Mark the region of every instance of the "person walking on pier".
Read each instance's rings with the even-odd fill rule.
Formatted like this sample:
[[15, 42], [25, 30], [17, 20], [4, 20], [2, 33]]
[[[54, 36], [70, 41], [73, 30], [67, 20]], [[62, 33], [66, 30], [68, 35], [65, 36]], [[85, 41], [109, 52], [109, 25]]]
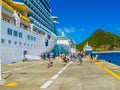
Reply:
[[72, 60], [75, 61], [76, 60], [76, 56], [74, 52], [71, 56]]
[[46, 67], [50, 68], [51, 66], [50, 59], [50, 55], [51, 54], [47, 53], [45, 54], [45, 58], [47, 62], [48, 66]]
[[64, 54], [62, 54], [62, 58], [64, 62], [64, 67], [67, 63], [66, 55]]
[[51, 67], [53, 65], [54, 55], [51, 51], [50, 56], [50, 61]]
[[98, 55], [97, 53], [95, 59], [98, 60]]
[[93, 60], [93, 56], [91, 52], [90, 56], [90, 60]]
[[78, 62], [80, 66], [83, 62], [83, 55], [80, 53], [78, 53], [77, 58], [79, 62]]
[[48, 65], [47, 68], [50, 68], [51, 66], [50, 60], [51, 59], [47, 58], [46, 59]]
[[41, 55], [41, 60], [45, 60], [45, 54], [43, 52]]

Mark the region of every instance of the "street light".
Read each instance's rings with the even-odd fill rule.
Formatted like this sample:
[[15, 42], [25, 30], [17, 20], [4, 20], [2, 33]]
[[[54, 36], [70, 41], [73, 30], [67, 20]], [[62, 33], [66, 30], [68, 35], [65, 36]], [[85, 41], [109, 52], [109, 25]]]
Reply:
[[1, 72], [1, 34], [2, 26], [1, 28], [2, 21], [2, 17], [1, 19], [2, 15], [2, 0], [0, 0], [0, 84], [4, 84], [5, 81], [2, 79]]

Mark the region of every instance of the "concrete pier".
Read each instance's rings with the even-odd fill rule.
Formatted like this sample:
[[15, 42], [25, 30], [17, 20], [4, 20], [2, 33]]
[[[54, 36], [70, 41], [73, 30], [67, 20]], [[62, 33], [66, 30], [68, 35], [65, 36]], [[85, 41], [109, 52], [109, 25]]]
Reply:
[[75, 61], [71, 61], [65, 66], [64, 66], [62, 61], [56, 60], [55, 60], [53, 65], [51, 68], [47, 68], [47, 62], [45, 61], [37, 61], [21, 62], [12, 64], [2, 65], [2, 78], [6, 81], [4, 85], [0, 85], [0, 90], [119, 90], [120, 88], [120, 67], [116, 65], [106, 62], [102, 61], [98, 62], [94, 61], [90, 61], [89, 59], [85, 59], [82, 65], [77, 65], [79, 64]]

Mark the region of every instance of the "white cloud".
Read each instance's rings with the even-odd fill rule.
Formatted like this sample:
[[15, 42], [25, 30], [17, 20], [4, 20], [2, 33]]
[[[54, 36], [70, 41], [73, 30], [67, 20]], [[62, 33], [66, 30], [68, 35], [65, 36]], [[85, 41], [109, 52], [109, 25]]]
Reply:
[[67, 33], [71, 33], [75, 32], [75, 31], [74, 27], [67, 27], [69, 28], [65, 27], [63, 28], [59, 28], [56, 30], [60, 33], [64, 32]]
[[75, 31], [74, 27], [69, 27], [71, 28], [64, 28], [64, 31], [67, 33], [71, 33], [75, 32]]

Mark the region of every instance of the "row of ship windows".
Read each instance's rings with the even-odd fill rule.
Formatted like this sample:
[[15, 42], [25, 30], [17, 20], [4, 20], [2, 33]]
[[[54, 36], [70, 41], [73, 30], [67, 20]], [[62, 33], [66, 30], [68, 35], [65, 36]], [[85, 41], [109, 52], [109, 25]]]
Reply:
[[[44, 15], [43, 17], [40, 13], [39, 16], [40, 17], [39, 20], [37, 15], [32, 15], [35, 19], [39, 21], [45, 26], [49, 28], [53, 27], [50, 21], [45, 18], [44, 19]], [[33, 11], [37, 13], [35, 10]]]
[[32, 41], [36, 41], [36, 38], [30, 35], [27, 35], [27, 39]]
[[[8, 28], [7, 30], [7, 34], [12, 36], [12, 35], [16, 37], [20, 36], [18, 37], [21, 38], [23, 37], [23, 34], [22, 33], [15, 30], [13, 31], [12, 29]], [[27, 35], [27, 39], [32, 41], [36, 41], [36, 37], [29, 35]]]
[[[23, 43], [24, 46], [33, 47], [42, 47], [44, 46], [32, 44]], [[22, 42], [13, 41], [13, 44], [16, 45], [22, 46]], [[5, 44], [6, 40], [5, 39], [1, 39], [1, 43], [4, 44]], [[12, 40], [8, 40], [7, 42], [10, 46], [12, 44]]]
[[8, 28], [7, 30], [7, 34], [10, 35], [17, 36], [15, 37], [19, 36], [21, 39], [23, 36], [23, 34], [22, 33], [15, 30], [13, 31], [12, 29]]
[[[33, 0], [29, 0], [34, 3], [32, 4], [36, 6], [34, 7], [36, 7], [40, 10], [41, 10], [42, 13], [48, 17], [51, 17], [50, 16], [50, 15], [48, 11], [46, 10], [47, 8], [45, 10], [45, 8], [47, 5], [44, 6], [41, 2], [38, 1], [40, 0], [35, 1]], [[36, 2], [37, 2], [37, 3], [36, 4]], [[49, 19], [50, 18], [48, 18], [48, 19]]]
[[[37, 16], [34, 16], [32, 15], [33, 18], [35, 18], [35, 20], [38, 20], [42, 25], [40, 25], [42, 28], [43, 26], [47, 27], [49, 29], [52, 31], [52, 29], [54, 29], [53, 26], [49, 25], [49, 24], [42, 20], [38, 20]], [[34, 23], [39, 24], [37, 21], [34, 21]], [[42, 25], [44, 25], [42, 26]]]
[[[49, 28], [50, 26], [53, 27], [51, 25], [50, 19], [46, 18], [45, 15], [42, 15], [40, 14], [40, 12], [38, 12], [35, 10], [35, 8], [32, 7], [28, 2], [27, 4], [30, 5], [29, 7], [36, 13], [38, 13], [40, 17], [41, 15], [42, 19], [44, 19], [42, 22], [46, 21], [44, 25], [46, 25], [47, 24], [47, 25], [50, 25]], [[46, 22], [48, 22], [46, 23]], [[49, 24], [48, 24], [49, 23]]]
[[[44, 8], [42, 7], [37, 7], [37, 5], [30, 2], [25, 2], [25, 5], [26, 3], [29, 7], [29, 8], [33, 10], [34, 12], [39, 13], [40, 17], [42, 14], [42, 17], [44, 17], [48, 19], [49, 20], [51, 19], [48, 17], [51, 17], [46, 15], [49, 15], [44, 13], [48, 11], [44, 10]], [[41, 13], [41, 14], [40, 15], [40, 13]]]

